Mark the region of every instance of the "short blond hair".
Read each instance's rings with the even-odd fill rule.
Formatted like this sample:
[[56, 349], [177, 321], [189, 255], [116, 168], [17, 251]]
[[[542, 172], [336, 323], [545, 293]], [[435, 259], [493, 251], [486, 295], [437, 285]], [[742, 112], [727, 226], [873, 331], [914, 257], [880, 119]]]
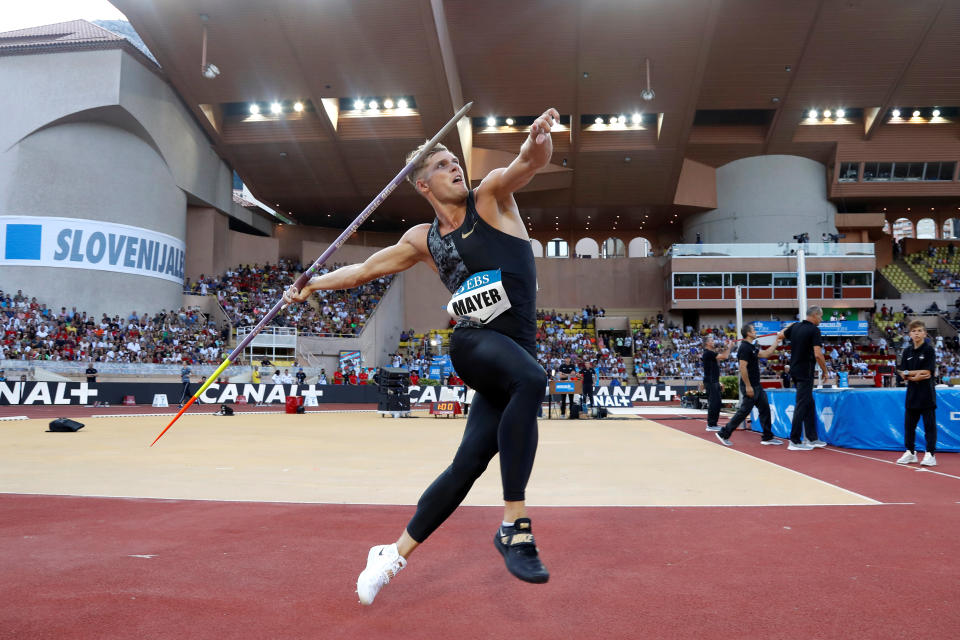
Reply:
[[[414, 187], [422, 172], [428, 164], [430, 157], [435, 154], [440, 152], [449, 151], [443, 144], [436, 143], [433, 148], [418, 161], [406, 178]], [[408, 164], [423, 150], [428, 141], [425, 142], [407, 154], [405, 162]]]
[[907, 328], [908, 332], [913, 330], [915, 328], [923, 328], [926, 333], [926, 328], [925, 324], [922, 320], [916, 319], [909, 323]]

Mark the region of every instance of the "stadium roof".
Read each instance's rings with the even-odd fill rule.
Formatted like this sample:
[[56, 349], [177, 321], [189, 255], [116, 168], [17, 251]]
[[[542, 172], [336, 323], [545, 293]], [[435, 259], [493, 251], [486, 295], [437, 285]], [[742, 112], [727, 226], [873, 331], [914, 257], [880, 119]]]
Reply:
[[[649, 214], [648, 229], [686, 212], [705, 210], [677, 194], [685, 159], [712, 167], [757, 154], [795, 154], [834, 166], [846, 160], [960, 160], [960, 136], [953, 109], [937, 122], [906, 126], [889, 122], [892, 108], [954, 108], [960, 99], [960, 3], [935, 0], [674, 0], [667, 2], [608, 0], [391, 0], [300, 2], [292, 0], [111, 0], [132, 23], [221, 153], [242, 177], [255, 196], [306, 223], [343, 226], [401, 169], [405, 153], [438, 130], [461, 103], [474, 100], [472, 136], [450, 137], [453, 152], [468, 155], [474, 184], [487, 168], [509, 160], [524, 139], [523, 124], [549, 106], [557, 107], [569, 126], [555, 137], [554, 165], [517, 198], [534, 231], [583, 227], [589, 215], [595, 229], [610, 228], [619, 214], [624, 228]], [[431, 218], [430, 208], [407, 187], [400, 188], [375, 214], [372, 228], [389, 229]], [[830, 192], [835, 199], [872, 205], [896, 201], [898, 190], [857, 185]], [[412, 108], [402, 114], [353, 109], [354, 99], [409, 98]], [[922, 192], [937, 201], [958, 200], [957, 181]], [[208, 30], [207, 60], [221, 72], [212, 80], [201, 75], [202, 29]], [[645, 101], [647, 59], [654, 98]], [[284, 114], [276, 116], [268, 111], [272, 101], [282, 101]], [[262, 112], [253, 118], [248, 105], [256, 100]], [[485, 127], [487, 116], [498, 116], [497, 127]], [[621, 114], [628, 120], [610, 125], [608, 120]], [[634, 126], [631, 115], [642, 110], [643, 118]], [[300, 113], [291, 110], [298, 100], [307, 107]], [[807, 118], [810, 109], [818, 110], [817, 123]]]

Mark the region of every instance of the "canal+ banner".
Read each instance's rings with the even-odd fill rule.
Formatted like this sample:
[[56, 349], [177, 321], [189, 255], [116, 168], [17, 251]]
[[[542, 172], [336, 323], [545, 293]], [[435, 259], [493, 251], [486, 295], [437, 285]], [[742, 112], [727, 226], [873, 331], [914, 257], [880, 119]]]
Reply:
[[25, 216], [0, 216], [0, 266], [33, 266], [87, 269], [125, 273], [159, 278], [179, 283], [183, 283], [185, 243], [172, 236], [147, 229], [120, 224], [73, 218]]

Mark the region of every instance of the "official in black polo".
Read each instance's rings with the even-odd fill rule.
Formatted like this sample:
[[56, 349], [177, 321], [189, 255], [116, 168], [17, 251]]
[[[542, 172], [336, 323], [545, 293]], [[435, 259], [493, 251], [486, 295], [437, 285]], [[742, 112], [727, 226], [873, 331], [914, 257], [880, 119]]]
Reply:
[[[562, 381], [569, 381], [576, 368], [571, 363], [570, 357], [565, 357], [563, 364], [560, 365], [557, 370], [558, 374], [558, 379]], [[573, 393], [563, 393], [561, 396], [561, 406], [560, 410], [561, 416], [565, 416], [567, 400], [569, 400], [572, 407], [573, 401]]]
[[706, 431], [720, 432], [718, 422], [721, 405], [721, 385], [719, 380], [720, 372], [718, 361], [727, 360], [730, 355], [732, 344], [725, 345], [719, 354], [716, 350], [716, 341], [712, 334], [704, 338], [704, 348], [702, 357], [703, 369], [703, 383], [704, 389], [707, 394], [708, 406]]
[[933, 346], [926, 340], [927, 334], [923, 321], [915, 320], [908, 324], [910, 343], [903, 351], [898, 372], [907, 382], [904, 425], [905, 431], [905, 452], [897, 461], [898, 465], [918, 462], [915, 447], [915, 433], [920, 418], [922, 417], [926, 444], [926, 451], [921, 466], [936, 466], [937, 425], [936, 420], [936, 395], [933, 376], [936, 369], [936, 355]]
[[[822, 337], [818, 326], [822, 320], [823, 310], [818, 306], [812, 306], [807, 309], [805, 320], [790, 325], [780, 334], [791, 343], [791, 357], [790, 362], [791, 374], [796, 390], [796, 395], [790, 440], [788, 450], [810, 450], [816, 447], [824, 447], [827, 443], [819, 439], [818, 434], [815, 403], [813, 398], [814, 368], [815, 361], [819, 365], [825, 379], [829, 375], [822, 350]], [[809, 442], [803, 442], [804, 432]]]
[[760, 381], [759, 358], [768, 358], [774, 354], [780, 342], [780, 335], [776, 336], [772, 345], [764, 350], [754, 343], [756, 339], [756, 331], [750, 323], [742, 327], [741, 334], [744, 338], [741, 342], [737, 354], [740, 377], [741, 401], [737, 411], [728, 423], [716, 435], [720, 442], [726, 446], [734, 446], [729, 438], [756, 406], [763, 433], [761, 441], [762, 445], [782, 445], [782, 441], [774, 437], [768, 400]]
[[590, 362], [585, 362], [582, 374], [582, 399], [593, 408], [594, 402], [594, 395], [593, 393], [595, 381], [594, 376], [594, 371]]

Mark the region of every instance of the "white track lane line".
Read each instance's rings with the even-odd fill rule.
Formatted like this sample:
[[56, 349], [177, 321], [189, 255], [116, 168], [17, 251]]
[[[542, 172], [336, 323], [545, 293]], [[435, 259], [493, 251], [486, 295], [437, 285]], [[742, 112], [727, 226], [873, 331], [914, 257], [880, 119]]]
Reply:
[[960, 476], [949, 474], [931, 469], [927, 467], [913, 467], [909, 465], [900, 465], [893, 461], [851, 452], [830, 447], [824, 447], [825, 450], [867, 459], [876, 461], [892, 465], [898, 468], [903, 468], [919, 472], [931, 473], [951, 478], [960, 480]]

